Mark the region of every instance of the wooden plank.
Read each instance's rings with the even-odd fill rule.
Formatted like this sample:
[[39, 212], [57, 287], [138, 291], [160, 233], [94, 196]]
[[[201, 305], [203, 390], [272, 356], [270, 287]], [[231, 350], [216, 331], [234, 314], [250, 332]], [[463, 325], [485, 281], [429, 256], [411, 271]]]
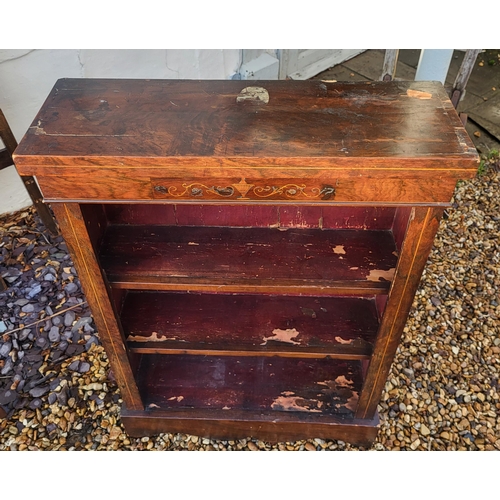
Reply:
[[396, 72], [396, 68], [398, 60], [399, 49], [386, 49], [385, 52], [384, 61], [382, 69], [382, 74], [380, 80], [383, 81], [390, 81], [394, 79]]
[[261, 285], [267, 282], [279, 286], [303, 286], [334, 287], [334, 282], [340, 281], [352, 287], [380, 289], [380, 283], [389, 284], [396, 265], [395, 244], [390, 231], [361, 230], [338, 230], [292, 229], [284, 231], [274, 228], [225, 228], [145, 226], [109, 226], [100, 251], [100, 261], [103, 268], [112, 281], [126, 281], [135, 277], [146, 282], [158, 283], [158, 277], [165, 283], [181, 281], [192, 286], [199, 284], [210, 284], [216, 289], [227, 283], [246, 285]]
[[[368, 203], [382, 205], [388, 203], [410, 204], [423, 203], [448, 203], [458, 179], [471, 177], [471, 170], [433, 172], [433, 176], [416, 175], [411, 178], [401, 176], [397, 179], [394, 170], [361, 172], [356, 176], [347, 177], [344, 170], [337, 170], [325, 175], [325, 179], [314, 179], [315, 172], [309, 172], [311, 181], [305, 182], [298, 171], [295, 177], [281, 178], [279, 184], [270, 183], [263, 177], [239, 175], [228, 171], [228, 178], [218, 178], [214, 185], [214, 178], [192, 177], [186, 179], [134, 176], [133, 172], [122, 173], [109, 171], [92, 177], [92, 182], [88, 182], [91, 171], [72, 175], [68, 172], [63, 176], [39, 176], [39, 182], [45, 199], [59, 201], [74, 199], [96, 201], [141, 201], [152, 200], [174, 203], [212, 203], [219, 204], [223, 201], [240, 204], [260, 203], [269, 204], [327, 205], [331, 203]], [[243, 186], [253, 186], [243, 196], [236, 186]], [[474, 171], [477, 172], [477, 160], [473, 159]], [[218, 192], [211, 188], [215, 186]]]
[[6, 150], [8, 149], [4, 149], [0, 150], [0, 170], [1, 170], [10, 166], [13, 165], [13, 162], [11, 154]]
[[466, 86], [471, 74], [478, 55], [481, 49], [468, 49], [465, 54], [464, 58], [454, 82], [451, 92], [451, 100], [456, 109], [457, 108], [463, 94]]
[[413, 208], [407, 232], [385, 310], [380, 326], [374, 350], [360, 397], [356, 417], [361, 418], [370, 418], [374, 415], [382, 392], [411, 307], [424, 268], [436, 234], [443, 211], [441, 208]]
[[353, 359], [349, 356], [364, 357], [370, 355], [378, 326], [377, 310], [373, 298], [342, 297], [312, 297], [269, 295], [251, 295], [176, 293], [129, 292], [123, 307], [121, 322], [130, 348], [138, 347], [140, 352], [212, 353], [219, 352], [235, 355], [263, 355], [322, 357], [330, 355], [341, 355], [346, 359]]
[[64, 238], [70, 251], [87, 299], [91, 308], [98, 330], [100, 339], [104, 346], [121, 392], [122, 398], [127, 408], [138, 410], [143, 408], [142, 401], [135, 383], [129, 360], [124, 345], [124, 339], [115, 320], [115, 311], [108, 295], [107, 287], [100, 268], [93, 251], [92, 244], [88, 234], [83, 214], [78, 204], [55, 204], [54, 210]]
[[278, 420], [282, 414], [324, 415], [353, 418], [358, 396], [362, 383], [361, 362], [343, 360], [245, 357], [189, 356], [144, 355], [137, 376], [138, 383], [145, 400], [145, 408], [169, 410], [224, 410], [272, 413]]
[[0, 108], [0, 136], [4, 144], [6, 149], [11, 156], [12, 156], [18, 145], [10, 127], [2, 110]]
[[309, 414], [304, 416], [282, 412], [278, 420], [275, 413], [267, 415], [262, 412], [254, 413], [246, 411], [241, 412], [224, 410], [216, 411], [209, 410], [183, 411], [163, 411], [155, 409], [150, 411], [130, 411], [124, 408], [121, 412], [121, 420], [128, 434], [135, 437], [149, 436], [161, 433], [184, 433], [216, 439], [223, 439], [230, 440], [247, 438], [251, 436], [263, 440], [274, 442], [309, 439], [313, 436], [325, 439], [335, 439], [363, 446], [370, 447], [377, 435], [379, 424], [378, 415], [373, 418], [364, 420], [339, 418], [334, 416]]
[[[180, 159], [193, 165], [205, 165], [209, 158], [222, 163], [250, 158], [258, 159], [263, 166], [279, 159], [285, 164], [288, 158], [316, 158], [327, 166], [330, 158], [356, 157], [358, 162], [363, 158], [406, 158], [414, 166], [432, 155], [464, 157], [463, 138], [458, 138], [454, 129], [463, 127], [442, 85], [432, 82], [364, 82], [326, 83], [319, 81], [292, 82], [283, 81], [260, 81], [259, 85], [265, 87], [270, 97], [268, 101], [237, 101], [238, 93], [249, 84], [239, 81], [148, 80], [63, 79], [58, 82], [30, 128], [15, 156], [16, 165], [22, 170], [23, 164], [77, 165], [81, 162], [91, 162], [99, 157], [106, 160], [108, 165], [139, 164], [146, 165], [156, 159], [173, 164]], [[416, 99], [407, 94], [409, 88], [431, 94], [429, 99]], [[126, 106], [131, 94], [135, 100], [135, 106]]]

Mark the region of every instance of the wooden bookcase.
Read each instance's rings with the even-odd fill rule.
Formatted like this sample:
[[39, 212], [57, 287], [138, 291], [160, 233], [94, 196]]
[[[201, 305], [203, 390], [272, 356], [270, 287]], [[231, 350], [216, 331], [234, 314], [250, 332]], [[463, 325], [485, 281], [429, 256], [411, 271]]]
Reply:
[[273, 441], [321, 437], [366, 444], [374, 440], [378, 426], [377, 406], [444, 208], [448, 206], [457, 180], [474, 176], [479, 158], [441, 84], [433, 82], [328, 83], [319, 81], [200, 81], [59, 79], [15, 153], [19, 174], [35, 176], [46, 201], [51, 203], [73, 258], [123, 397], [122, 419], [127, 431], [134, 436], [176, 431], [220, 438], [256, 437]]

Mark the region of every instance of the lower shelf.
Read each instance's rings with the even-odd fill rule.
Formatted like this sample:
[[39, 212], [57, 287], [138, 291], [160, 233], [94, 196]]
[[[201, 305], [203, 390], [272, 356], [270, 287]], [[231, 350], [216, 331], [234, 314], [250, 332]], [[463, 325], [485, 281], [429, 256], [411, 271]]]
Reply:
[[145, 435], [163, 432], [184, 432], [216, 438], [233, 438], [252, 436], [272, 440], [286, 440], [316, 437], [347, 440], [356, 443], [370, 443], [376, 436], [378, 420], [356, 420], [354, 414], [362, 384], [362, 362], [320, 359], [241, 357], [143, 355], [136, 377], [146, 410], [142, 412], [121, 412], [127, 432], [133, 435]]
[[137, 374], [137, 381], [146, 409], [209, 409], [229, 411], [234, 410], [274, 414], [275, 418], [284, 413], [291, 412], [296, 413], [330, 415], [353, 418], [362, 384], [362, 365], [360, 361], [346, 361], [319, 359], [242, 357], [230, 356], [177, 356], [143, 355]]

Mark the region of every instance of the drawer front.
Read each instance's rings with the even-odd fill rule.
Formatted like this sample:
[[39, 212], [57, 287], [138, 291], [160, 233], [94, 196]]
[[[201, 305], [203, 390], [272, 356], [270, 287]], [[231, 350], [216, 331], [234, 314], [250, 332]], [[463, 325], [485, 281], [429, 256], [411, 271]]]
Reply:
[[177, 179], [159, 178], [151, 180], [153, 196], [156, 199], [212, 201], [234, 200], [239, 201], [329, 201], [335, 199], [335, 188], [332, 181], [330, 184], [314, 180], [302, 182], [294, 182], [289, 179], [280, 178], [274, 179], [248, 179], [244, 178], [224, 179], [202, 179], [185, 182]]
[[149, 171], [139, 172], [120, 172], [112, 171], [73, 175], [67, 172], [63, 175], [46, 175], [36, 177], [46, 201], [154, 201], [168, 203], [225, 203], [281, 203], [305, 204], [342, 203], [405, 204], [449, 204], [459, 175], [413, 175], [401, 178], [388, 171], [365, 175], [358, 172], [340, 171], [328, 174], [316, 171], [309, 176], [275, 175], [230, 174], [222, 176], [186, 175], [166, 176]]

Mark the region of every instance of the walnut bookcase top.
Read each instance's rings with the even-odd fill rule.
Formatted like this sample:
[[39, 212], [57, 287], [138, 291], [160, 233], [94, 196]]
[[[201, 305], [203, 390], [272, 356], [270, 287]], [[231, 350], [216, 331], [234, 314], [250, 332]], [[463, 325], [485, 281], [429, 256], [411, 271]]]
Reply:
[[15, 153], [15, 163], [22, 174], [43, 173], [43, 167], [86, 166], [106, 168], [119, 167], [227, 167], [235, 166], [340, 169], [350, 168], [412, 170], [456, 170], [464, 172], [477, 169], [477, 154], [441, 84], [437, 82], [388, 82], [336, 83], [317, 81], [214, 81], [99, 79], [60, 79], [55, 85]]

